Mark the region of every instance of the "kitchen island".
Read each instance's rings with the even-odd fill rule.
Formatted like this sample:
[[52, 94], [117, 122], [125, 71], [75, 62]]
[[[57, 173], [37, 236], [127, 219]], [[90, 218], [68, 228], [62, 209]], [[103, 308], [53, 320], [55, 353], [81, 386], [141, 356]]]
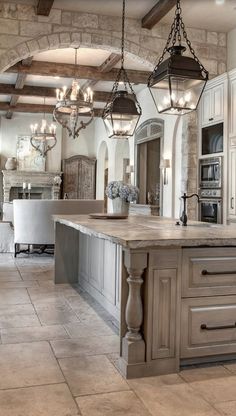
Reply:
[[177, 372], [182, 364], [205, 362], [236, 358], [236, 227], [198, 223], [189, 223], [187, 227], [176, 225], [174, 220], [157, 217], [131, 216], [125, 220], [99, 219], [92, 219], [87, 216], [55, 216], [56, 230], [55, 265], [55, 283], [78, 283], [93, 296], [112, 314], [120, 321], [120, 369], [127, 378], [139, 377]]

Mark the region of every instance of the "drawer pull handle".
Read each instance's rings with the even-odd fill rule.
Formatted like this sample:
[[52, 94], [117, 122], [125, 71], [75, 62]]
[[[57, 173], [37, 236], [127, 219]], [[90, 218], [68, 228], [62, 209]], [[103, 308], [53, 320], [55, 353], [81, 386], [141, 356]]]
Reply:
[[236, 321], [234, 324], [228, 325], [211, 326], [207, 326], [206, 324], [202, 324], [200, 328], [203, 330], [207, 330], [209, 331], [213, 330], [230, 329], [236, 328]]
[[214, 272], [209, 272], [206, 270], [202, 270], [201, 274], [204, 275], [210, 275], [208, 276], [213, 275], [232, 275], [236, 274], [236, 271], [230, 271]]

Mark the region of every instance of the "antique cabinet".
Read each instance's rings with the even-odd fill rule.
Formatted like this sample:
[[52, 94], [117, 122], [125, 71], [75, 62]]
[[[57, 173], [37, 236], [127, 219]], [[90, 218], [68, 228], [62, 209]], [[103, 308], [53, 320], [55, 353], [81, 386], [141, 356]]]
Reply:
[[95, 199], [96, 175], [96, 159], [81, 155], [77, 155], [63, 160], [62, 164], [63, 176], [63, 197], [67, 197], [70, 199]]

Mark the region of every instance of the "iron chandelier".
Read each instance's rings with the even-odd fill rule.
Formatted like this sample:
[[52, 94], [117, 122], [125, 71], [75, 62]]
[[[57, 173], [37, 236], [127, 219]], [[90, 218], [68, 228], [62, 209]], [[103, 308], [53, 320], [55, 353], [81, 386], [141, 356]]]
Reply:
[[[57, 89], [56, 92], [57, 99], [57, 103], [54, 110], [54, 117], [56, 121], [68, 130], [70, 136], [74, 138], [78, 137], [81, 129], [84, 129], [92, 122], [94, 114], [93, 107], [93, 93], [89, 87], [84, 91], [80, 88], [79, 81], [77, 77], [77, 48], [75, 48], [75, 77], [69, 90], [67, 87], [63, 87], [63, 89]], [[78, 121], [81, 116], [89, 117], [89, 120], [85, 122], [82, 120]]]
[[118, 73], [110, 95], [103, 111], [102, 117], [108, 134], [109, 138], [124, 139], [133, 136], [139, 120], [142, 113], [140, 105], [130, 82], [126, 71], [124, 68], [124, 35], [125, 13], [125, 0], [123, 0], [122, 25], [121, 55], [121, 67]]
[[[197, 57], [186, 32], [181, 13], [182, 11], [180, 4], [180, 0], [177, 0], [176, 7], [175, 16], [168, 39], [162, 54], [148, 81], [148, 86], [155, 104], [159, 113], [182, 115], [190, 112], [196, 110], [208, 78], [208, 72], [204, 67]], [[181, 44], [183, 38], [189, 50], [192, 57], [182, 55], [187, 49]], [[171, 55], [164, 61], [164, 58], [167, 52]]]
[[[36, 123], [31, 125], [31, 135], [30, 142], [33, 148], [37, 150], [40, 154], [41, 156], [45, 157], [47, 153], [55, 147], [57, 143], [56, 134], [56, 125], [52, 123], [51, 125], [48, 125], [46, 118], [45, 112], [44, 110], [43, 120], [42, 118], [41, 126], [40, 126]], [[45, 96], [44, 98], [44, 109], [45, 107]], [[49, 141], [53, 142], [51, 143], [53, 144], [49, 144]]]

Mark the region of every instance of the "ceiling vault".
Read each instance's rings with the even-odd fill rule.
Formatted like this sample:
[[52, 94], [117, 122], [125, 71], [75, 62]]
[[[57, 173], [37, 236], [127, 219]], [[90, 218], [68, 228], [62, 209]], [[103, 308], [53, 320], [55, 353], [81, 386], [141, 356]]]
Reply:
[[51, 10], [54, 2], [54, 0], [38, 0], [37, 11], [37, 15], [49, 16]]
[[169, 12], [176, 4], [176, 0], [159, 0], [155, 6], [143, 17], [142, 22], [142, 27], [147, 29], [151, 29]]

